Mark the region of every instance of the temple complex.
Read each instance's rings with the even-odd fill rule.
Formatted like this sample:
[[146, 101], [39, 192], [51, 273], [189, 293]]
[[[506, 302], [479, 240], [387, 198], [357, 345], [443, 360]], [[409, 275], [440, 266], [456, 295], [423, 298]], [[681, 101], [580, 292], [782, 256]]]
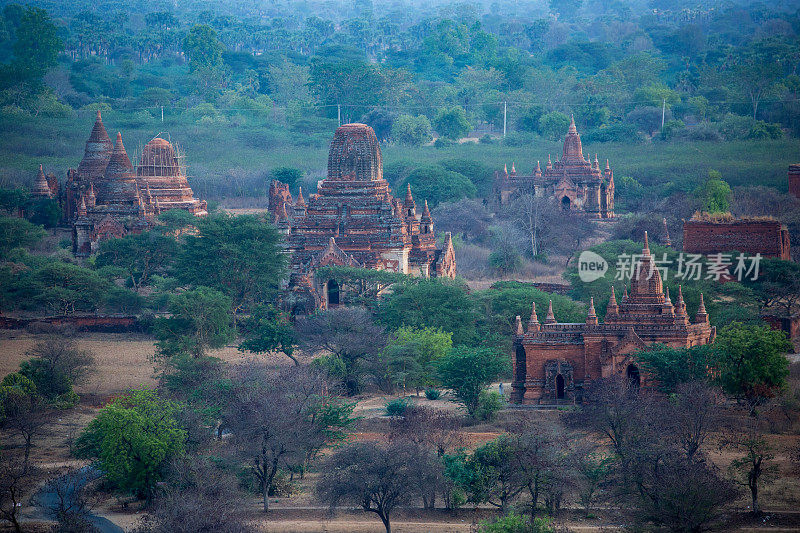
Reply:
[[456, 262], [451, 237], [447, 233], [442, 248], [437, 247], [432, 219], [426, 201], [419, 210], [409, 187], [403, 200], [393, 197], [389, 185], [383, 178], [381, 150], [373, 129], [363, 124], [346, 124], [337, 129], [329, 151], [327, 177], [317, 184], [317, 192], [304, 199], [302, 188], [293, 202], [286, 185], [274, 181], [270, 186], [269, 211], [274, 223], [287, 235], [286, 247], [291, 256], [290, 280], [283, 299], [285, 309], [293, 314], [303, 314], [318, 309], [339, 305], [341, 280], [323, 278], [315, 273], [322, 266], [347, 266], [389, 271], [425, 277], [454, 278]]
[[616, 375], [625, 376], [635, 386], [650, 384], [648, 377], [639, 367], [634, 354], [654, 343], [683, 348], [713, 343], [717, 330], [710, 325], [702, 297], [694, 322], [690, 322], [680, 287], [674, 305], [664, 288], [659, 270], [655, 267], [649, 248], [647, 233], [645, 241], [641, 259], [631, 279], [630, 294], [626, 290], [618, 304], [613, 286], [604, 321], [600, 323], [591, 299], [585, 323], [558, 323], [550, 303], [544, 322], [540, 324], [534, 303], [531, 316], [525, 329], [518, 315], [514, 341], [512, 402], [520, 404], [551, 404], [581, 402], [584, 391], [592, 381]]
[[614, 217], [614, 178], [607, 159], [604, 171], [601, 170], [596, 153], [593, 163], [590, 159], [584, 159], [580, 136], [577, 131], [573, 117], [564, 141], [562, 158], [553, 163], [549, 155], [546, 167], [543, 171], [538, 160], [533, 174], [527, 175], [517, 174], [514, 162], [509, 173], [507, 165], [502, 172], [495, 172], [491, 202], [496, 206], [505, 205], [520, 195], [527, 194], [550, 198], [558, 202], [562, 209], [580, 212], [596, 219], [608, 219]]
[[[85, 147], [84, 156], [77, 168], [68, 170], [66, 182], [60, 196], [65, 221], [73, 226], [73, 253], [78, 256], [89, 256], [103, 239], [141, 232], [150, 226], [157, 215], [169, 209], [183, 209], [197, 216], [207, 215], [206, 202], [195, 199], [187, 181], [179, 155], [167, 140], [157, 137], [148, 142], [143, 151], [138, 168], [134, 167], [123, 144], [122, 135], [117, 133], [116, 143], [112, 144], [98, 111], [94, 126]], [[35, 186], [35, 194], [41, 195], [44, 191], [40, 175]], [[57, 179], [54, 185], [58, 192]]]

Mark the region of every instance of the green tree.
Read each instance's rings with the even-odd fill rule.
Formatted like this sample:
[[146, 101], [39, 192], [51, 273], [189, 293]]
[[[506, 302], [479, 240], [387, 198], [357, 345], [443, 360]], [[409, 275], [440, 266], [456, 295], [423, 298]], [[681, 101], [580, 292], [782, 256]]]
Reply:
[[196, 358], [202, 357], [208, 348], [220, 348], [233, 340], [235, 332], [231, 325], [230, 298], [216, 290], [203, 286], [171, 296], [168, 308], [170, 316], [157, 318], [154, 326], [157, 338], [157, 349], [162, 356], [172, 356], [188, 354]]
[[642, 363], [643, 367], [652, 374], [658, 384], [659, 389], [667, 393], [674, 393], [680, 384], [695, 381], [708, 381], [712, 378], [709, 369], [714, 363], [713, 347], [709, 345], [699, 346], [688, 348], [674, 348], [659, 344], [655, 344], [633, 355], [634, 359]]
[[468, 344], [475, 341], [475, 323], [477, 314], [474, 303], [469, 297], [464, 286], [457, 283], [434, 280], [417, 280], [396, 285], [392, 293], [385, 296], [379, 307], [377, 315], [390, 329], [397, 329], [404, 326], [437, 328], [454, 333], [452, 339], [454, 344]]
[[198, 24], [191, 29], [184, 39], [183, 44], [183, 50], [189, 60], [190, 68], [193, 72], [200, 68], [219, 68], [222, 64], [222, 57], [223, 45], [219, 40], [214, 29], [207, 25], [202, 25]]
[[154, 231], [147, 231], [140, 234], [130, 234], [120, 238], [102, 241], [96, 259], [97, 267], [112, 266], [123, 269], [136, 292], [149, 283], [151, 275], [162, 273], [173, 260], [178, 250], [178, 242], [173, 238]]
[[432, 127], [430, 122], [427, 117], [423, 115], [415, 116], [404, 114], [397, 117], [391, 128], [391, 137], [394, 141], [404, 145], [415, 146], [426, 144], [432, 140]]
[[273, 169], [270, 173], [270, 178], [281, 182], [288, 185], [292, 188], [303, 179], [303, 171], [294, 167], [282, 166]]
[[721, 175], [718, 171], [710, 170], [707, 178], [701, 187], [695, 190], [695, 194], [702, 202], [704, 211], [711, 213], [722, 213], [729, 212], [730, 208], [731, 189], [727, 182], [723, 180]]
[[31, 211], [30, 221], [35, 224], [50, 228], [55, 227], [61, 218], [62, 214], [61, 208], [57, 200], [53, 199], [44, 199], [33, 202], [30, 207]]
[[477, 448], [471, 456], [466, 459], [467, 483], [463, 487], [469, 496], [469, 500], [475, 504], [488, 503], [500, 509], [503, 515], [507, 514], [510, 503], [527, 487], [525, 478], [515, 465], [512, 459], [516, 449], [514, 439], [508, 435], [504, 435]]
[[180, 427], [178, 420], [183, 406], [179, 403], [160, 398], [154, 390], [136, 389], [123, 396], [115, 399], [105, 406], [83, 432], [76, 441], [76, 455], [81, 458], [95, 458], [110, 483], [120, 490], [134, 492], [140, 497], [150, 497], [156, 484], [162, 480], [170, 460], [184, 451], [187, 433]]
[[452, 334], [437, 328], [429, 328], [401, 327], [394, 332], [384, 352], [390, 369], [394, 369], [399, 379], [394, 380], [403, 385], [415, 388], [418, 393], [421, 388], [436, 385], [436, 362], [446, 355], [452, 348]]
[[29, 247], [35, 245], [44, 237], [46, 233], [44, 229], [23, 219], [15, 217], [0, 217], [0, 253], [4, 254], [16, 247]]
[[77, 311], [94, 311], [101, 307], [112, 290], [112, 285], [95, 272], [77, 265], [65, 263], [60, 261], [51, 261], [32, 273], [29, 288], [32, 292], [31, 297], [35, 303], [46, 308], [51, 312], [68, 315], [73, 314]]
[[267, 353], [277, 351], [283, 353], [293, 361], [295, 365], [301, 364], [293, 354], [295, 339], [294, 330], [288, 316], [271, 305], [262, 305], [255, 308], [250, 316], [241, 321], [239, 325], [239, 331], [244, 339], [237, 348], [241, 351], [249, 351], [255, 353]]
[[412, 191], [418, 203], [427, 200], [431, 208], [443, 202], [454, 201], [464, 198], [475, 198], [477, 191], [475, 185], [465, 176], [457, 172], [447, 170], [438, 165], [430, 165], [414, 169], [402, 185], [402, 189], [409, 183], [412, 187]]
[[448, 139], [457, 140], [465, 136], [470, 132], [472, 127], [465, 110], [460, 106], [454, 106], [449, 108], [443, 108], [438, 111], [433, 121], [433, 126], [440, 135]]
[[744, 325], [740, 323], [733, 323], [721, 329], [714, 345], [716, 361], [715, 367], [719, 374], [718, 380], [724, 391], [733, 396], [745, 399], [754, 408], [761, 399], [771, 397], [786, 386], [789, 369], [789, 362], [785, 355], [791, 350], [791, 344], [782, 331], [771, 330], [767, 325]]
[[225, 214], [214, 214], [197, 223], [198, 234], [186, 236], [184, 245], [178, 256], [174, 270], [177, 278], [185, 283], [196, 286], [206, 286], [221, 292], [230, 298], [234, 319], [241, 310], [250, 308], [254, 303], [272, 300], [284, 275], [286, 259], [280, 248], [281, 237], [274, 226], [266, 223], [262, 217], [247, 215], [233, 217]]
[[36, 83], [41, 83], [42, 78], [52, 67], [56, 66], [59, 54], [63, 48], [63, 43], [57, 35], [57, 29], [46, 10], [27, 5], [21, 18], [19, 26], [16, 30], [16, 40], [13, 47], [15, 57], [12, 66], [15, 73], [19, 80]]
[[508, 365], [506, 360], [498, 356], [495, 350], [488, 348], [472, 348], [464, 346], [455, 346], [448, 355], [439, 360], [437, 367], [439, 378], [444, 386], [453, 390], [455, 397], [465, 408], [470, 416], [474, 415], [479, 406], [480, 394], [500, 375], [507, 370]]
[[570, 124], [570, 119], [566, 114], [556, 111], [554, 111], [543, 115], [539, 119], [539, 124], [538, 131], [540, 135], [552, 140], [557, 140], [562, 138], [566, 133]]

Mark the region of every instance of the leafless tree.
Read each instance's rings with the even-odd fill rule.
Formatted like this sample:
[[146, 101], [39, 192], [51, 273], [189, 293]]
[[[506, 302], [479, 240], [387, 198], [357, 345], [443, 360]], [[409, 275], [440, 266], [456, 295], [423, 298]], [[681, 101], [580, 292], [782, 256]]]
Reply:
[[322, 472], [321, 477], [316, 489], [318, 497], [329, 505], [332, 510], [342, 503], [349, 503], [361, 506], [365, 511], [377, 514], [383, 522], [386, 533], [391, 533], [390, 517], [394, 509], [398, 506], [412, 501], [419, 496], [419, 485], [418, 480], [423, 473], [418, 470], [426, 468], [428, 461], [419, 463], [420, 448], [413, 444], [401, 440], [386, 444], [375, 442], [357, 442], [339, 450], [329, 458]]
[[390, 424], [390, 440], [408, 440], [416, 444], [430, 446], [439, 457], [452, 452], [466, 444], [464, 434], [460, 431], [463, 419], [450, 412], [424, 406], [409, 406], [403, 416], [392, 420]]
[[165, 482], [156, 495], [149, 513], [139, 526], [137, 533], [244, 533], [252, 530], [246, 523], [234, 503], [242, 497], [238, 489], [238, 481], [234, 476], [214, 464], [207, 458], [198, 456], [185, 456], [173, 461]]
[[31, 357], [40, 358], [55, 373], [65, 376], [74, 384], [91, 372], [95, 363], [95, 357], [91, 351], [79, 349], [75, 341], [61, 336], [49, 336], [34, 345], [26, 354]]
[[453, 487], [451, 481], [443, 475], [441, 459], [446, 453], [451, 453], [466, 444], [464, 436], [460, 431], [461, 425], [461, 418], [449, 412], [423, 406], [410, 406], [402, 416], [391, 420], [389, 438], [391, 442], [405, 441], [414, 444], [420, 452], [420, 462], [428, 461], [427, 466], [418, 472], [420, 494], [425, 508], [435, 508], [436, 504], [437, 494], [441, 494], [446, 502]]
[[61, 473], [47, 484], [48, 491], [54, 495], [54, 499], [50, 508], [58, 523], [56, 533], [92, 533], [97, 531], [88, 519], [89, 510], [88, 501], [86, 494], [86, 485], [98, 477], [100, 473], [93, 473], [88, 467], [74, 471]]
[[706, 383], [700, 382], [689, 382], [678, 385], [670, 414], [672, 433], [679, 449], [683, 451], [688, 461], [694, 462], [710, 434], [718, 430], [721, 422], [719, 407], [720, 400], [719, 392]]
[[0, 455], [0, 520], [9, 522], [16, 532], [20, 533], [22, 529], [19, 521], [19, 513], [25, 494], [30, 491], [35, 481], [30, 468], [26, 465], [21, 464], [6, 453]]
[[552, 213], [552, 199], [540, 197], [530, 194], [523, 194], [514, 199], [504, 210], [504, 216], [510, 219], [523, 230], [527, 238], [531, 253], [534, 257], [542, 253], [542, 240], [552, 231], [547, 223], [546, 217]]
[[224, 425], [232, 431], [238, 455], [251, 467], [261, 489], [264, 511], [269, 509], [269, 490], [280, 468], [290, 468], [303, 465], [318, 451], [335, 437], [335, 433], [342, 430], [347, 421], [336, 417], [332, 419], [321, 416], [332, 400], [328, 395], [330, 388], [325, 375], [319, 370], [311, 367], [296, 367], [276, 369], [256, 360], [235, 367], [232, 377], [232, 388], [227, 408], [224, 414]]
[[773, 481], [777, 473], [777, 465], [773, 463], [774, 457], [774, 451], [772, 446], [769, 442], [762, 427], [764, 422], [748, 415], [742, 415], [729, 420], [720, 443], [721, 447], [743, 454], [730, 463], [729, 471], [735, 481], [746, 488], [750, 494], [753, 514], [757, 515], [761, 513], [759, 498], [759, 491], [762, 486]]
[[387, 337], [383, 328], [374, 323], [372, 314], [366, 309], [355, 307], [346, 307], [326, 310], [298, 320], [296, 325], [301, 345], [307, 350], [325, 350], [342, 360], [344, 368], [344, 385], [349, 395], [354, 395], [360, 392], [362, 384], [362, 375], [365, 362], [377, 357], [386, 345]]
[[30, 466], [30, 452], [34, 444], [34, 439], [40, 435], [50, 418], [48, 409], [40, 395], [36, 394], [29, 394], [15, 387], [9, 387], [7, 392], [2, 396], [1, 408], [3, 417], [0, 421], [0, 429], [5, 430], [10, 438], [20, 440], [24, 451], [21, 467], [25, 474]]
[[491, 214], [481, 201], [472, 199], [463, 199], [456, 202], [440, 204], [432, 210], [432, 217], [436, 224], [437, 232], [450, 232], [456, 235], [461, 235], [467, 241], [475, 243], [485, 243], [489, 236], [489, 229], [492, 219]]

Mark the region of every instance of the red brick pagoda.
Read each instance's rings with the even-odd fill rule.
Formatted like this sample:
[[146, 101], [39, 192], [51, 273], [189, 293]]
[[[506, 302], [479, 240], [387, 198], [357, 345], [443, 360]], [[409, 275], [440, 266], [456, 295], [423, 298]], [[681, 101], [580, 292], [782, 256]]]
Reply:
[[576, 211], [597, 219], [614, 218], [614, 178], [608, 162], [602, 171], [596, 154], [593, 162], [583, 156], [580, 136], [572, 119], [564, 142], [562, 158], [552, 163], [549, 156], [546, 167], [543, 172], [538, 161], [533, 175], [517, 175], [514, 162], [509, 173], [507, 166], [495, 175], [491, 200], [496, 206], [508, 204], [516, 197], [525, 194], [551, 198], [559, 203], [564, 210]]
[[669, 293], [664, 291], [660, 272], [654, 265], [645, 233], [645, 243], [641, 260], [631, 280], [630, 295], [626, 291], [618, 305], [613, 287], [603, 323], [599, 323], [592, 299], [585, 323], [558, 323], [554, 315], [551, 302], [544, 323], [540, 325], [534, 304], [532, 314], [525, 330], [518, 315], [514, 342], [512, 402], [520, 404], [551, 404], [580, 402], [585, 388], [593, 381], [614, 375], [624, 375], [636, 385], [647, 385], [647, 377], [640, 369], [633, 354], [654, 343], [683, 348], [711, 343], [715, 339], [716, 329], [712, 327], [701, 296], [701, 303], [693, 323], [689, 321], [682, 293], [679, 287], [676, 304], [672, 303]]
[[291, 255], [291, 276], [284, 303], [287, 310], [297, 315], [340, 304], [340, 280], [322, 279], [315, 275], [318, 268], [329, 265], [360, 267], [420, 276], [453, 278], [455, 274], [455, 258], [450, 234], [446, 235], [443, 246], [437, 249], [432, 219], [426, 201], [420, 215], [409, 187], [403, 201], [392, 196], [389, 185], [383, 178], [382, 157], [378, 141], [372, 128], [363, 124], [346, 124], [337, 129], [329, 151], [327, 178], [318, 184], [317, 193], [310, 195], [307, 203], [301, 190], [293, 204], [287, 186], [275, 181], [270, 186], [270, 211], [274, 221], [287, 235], [287, 248]]
[[[150, 141], [143, 150], [139, 167], [135, 170], [122, 141], [122, 135], [118, 132], [116, 143], [112, 145], [98, 110], [95, 123], [85, 148], [84, 156], [77, 169], [69, 169], [62, 196], [64, 218], [73, 226], [73, 252], [78, 256], [88, 256], [96, 249], [97, 243], [107, 238], [124, 236], [129, 233], [138, 233], [149, 227], [157, 215], [169, 209], [184, 209], [197, 216], [207, 215], [206, 202], [195, 199], [182, 168], [179, 156], [172, 145], [164, 139], [157, 137]], [[37, 181], [37, 191], [41, 188]]]

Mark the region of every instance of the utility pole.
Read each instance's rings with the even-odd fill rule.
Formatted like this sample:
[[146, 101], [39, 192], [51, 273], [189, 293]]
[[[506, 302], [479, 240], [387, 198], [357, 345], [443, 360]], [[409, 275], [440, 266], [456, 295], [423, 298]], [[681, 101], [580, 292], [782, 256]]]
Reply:
[[507, 129], [507, 101], [504, 101], [504, 109], [503, 130], [503, 135], [504, 139], [506, 137]]
[[665, 115], [666, 99], [664, 98], [662, 102], [662, 112], [661, 129], [662, 135], [663, 133], [665, 121]]
[[340, 104], [337, 104], [337, 113], [338, 125], [341, 126], [341, 108]]

